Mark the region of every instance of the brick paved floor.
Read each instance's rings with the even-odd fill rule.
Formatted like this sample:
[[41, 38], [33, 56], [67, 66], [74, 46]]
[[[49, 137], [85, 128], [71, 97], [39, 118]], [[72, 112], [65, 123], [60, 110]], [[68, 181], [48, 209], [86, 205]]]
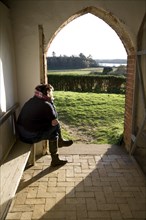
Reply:
[[98, 152], [93, 154], [88, 144], [88, 150], [91, 154], [85, 154], [79, 151], [80, 154], [61, 154], [59, 158], [67, 158], [68, 162], [65, 166], [58, 168], [53, 168], [49, 167], [51, 159], [49, 155], [44, 156], [37, 160], [36, 166], [31, 167], [24, 172], [21, 182], [6, 219], [33, 220], [43, 219], [54, 220], [122, 220], [122, 219], [129, 220], [146, 220], [146, 180], [141, 171], [133, 159], [125, 153], [116, 153], [116, 151], [102, 154]]

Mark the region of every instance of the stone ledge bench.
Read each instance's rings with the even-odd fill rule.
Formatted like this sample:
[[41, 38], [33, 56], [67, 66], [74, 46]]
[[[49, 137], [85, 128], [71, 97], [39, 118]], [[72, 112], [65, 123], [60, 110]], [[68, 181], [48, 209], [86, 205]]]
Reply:
[[1, 184], [0, 199], [1, 197], [1, 210], [0, 219], [4, 219], [4, 218], [8, 211], [11, 204], [12, 200], [14, 197], [18, 187], [26, 165], [31, 153], [32, 153], [32, 157], [33, 159], [31, 164], [34, 165], [35, 165], [35, 151], [36, 145], [34, 144], [32, 145], [26, 144], [18, 140], [17, 141], [12, 148], [9, 153], [7, 157], [4, 161], [0, 168]]
[[[16, 140], [14, 145], [13, 145], [8, 153], [4, 159], [1, 163], [0, 170], [0, 220], [4, 220], [6, 216], [12, 201], [15, 195], [25, 168], [29, 157], [33, 159], [30, 161], [32, 165], [35, 165], [36, 144], [28, 144], [21, 142], [16, 136]], [[19, 105], [17, 104], [7, 111], [0, 119], [0, 125], [6, 121], [11, 116], [14, 124], [14, 128], [16, 129], [16, 117], [15, 113], [16, 109]], [[15, 129], [15, 133], [17, 137], [16, 131]]]

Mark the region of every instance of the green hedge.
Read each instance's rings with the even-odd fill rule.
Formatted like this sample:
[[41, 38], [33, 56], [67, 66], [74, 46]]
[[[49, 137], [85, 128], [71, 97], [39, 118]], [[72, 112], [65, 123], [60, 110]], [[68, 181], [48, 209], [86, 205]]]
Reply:
[[122, 76], [102, 75], [94, 76], [96, 75], [67, 75], [53, 74], [49, 74], [48, 77], [48, 84], [49, 82], [53, 86], [56, 91], [67, 91], [86, 92], [106, 93], [116, 93], [121, 94], [125, 93], [125, 86], [126, 78]]

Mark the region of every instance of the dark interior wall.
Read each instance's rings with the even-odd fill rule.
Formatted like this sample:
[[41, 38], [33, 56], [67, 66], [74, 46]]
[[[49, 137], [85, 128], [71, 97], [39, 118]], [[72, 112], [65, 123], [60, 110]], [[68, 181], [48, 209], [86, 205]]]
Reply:
[[138, 49], [137, 62], [136, 81], [135, 99], [134, 112], [134, 116], [135, 116], [133, 120], [134, 122], [133, 132], [136, 137], [136, 143], [135, 148], [134, 155], [136, 159], [142, 168], [145, 173], [146, 173], [146, 61], [146, 39], [146, 15], [145, 15], [142, 23], [140, 28], [137, 40], [137, 51]]

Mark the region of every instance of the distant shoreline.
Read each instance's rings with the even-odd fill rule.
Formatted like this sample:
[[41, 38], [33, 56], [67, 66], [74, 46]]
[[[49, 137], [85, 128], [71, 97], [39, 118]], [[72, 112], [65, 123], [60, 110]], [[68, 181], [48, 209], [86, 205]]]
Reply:
[[109, 64], [107, 63], [112, 64], [127, 64], [127, 60], [125, 59], [95, 59], [96, 62], [102, 64], [100, 63], [104, 63]]

